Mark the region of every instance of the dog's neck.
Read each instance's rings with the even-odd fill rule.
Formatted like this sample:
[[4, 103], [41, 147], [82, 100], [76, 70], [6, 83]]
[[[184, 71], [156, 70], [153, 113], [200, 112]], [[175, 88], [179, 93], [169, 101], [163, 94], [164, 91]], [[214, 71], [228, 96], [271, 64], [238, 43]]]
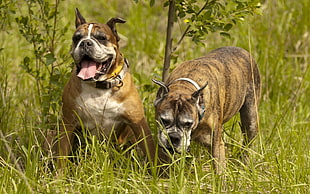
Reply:
[[121, 60], [110, 74], [110, 77], [107, 79], [103, 81], [96, 81], [96, 86], [94, 87], [101, 89], [109, 89], [114, 87], [118, 87], [119, 88], [123, 86], [123, 78], [124, 78], [127, 71], [128, 71], [129, 65], [127, 59], [122, 56], [121, 55]]
[[115, 77], [121, 72], [123, 68], [126, 64], [125, 65], [125, 61], [127, 61], [124, 57], [122, 53], [119, 53], [115, 59], [115, 64], [108, 74], [107, 75], [107, 79], [110, 79]]

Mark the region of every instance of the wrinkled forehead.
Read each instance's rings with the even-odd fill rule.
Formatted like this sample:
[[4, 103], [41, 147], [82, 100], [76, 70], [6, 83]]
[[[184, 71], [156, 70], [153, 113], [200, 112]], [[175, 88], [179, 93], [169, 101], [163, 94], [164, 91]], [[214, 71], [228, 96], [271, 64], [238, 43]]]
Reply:
[[163, 101], [160, 105], [159, 109], [163, 111], [161, 111], [161, 116], [179, 117], [192, 117], [193, 110], [194, 112], [195, 110], [195, 105], [191, 99], [191, 96], [189, 95], [177, 95], [179, 96], [172, 95], [168, 95]]
[[88, 23], [86, 23], [81, 25], [76, 29], [75, 34], [76, 35], [90, 36], [97, 35], [103, 35], [107, 37], [107, 39], [111, 41], [112, 42], [116, 41], [116, 39], [112, 31], [108, 25], [106, 24]]

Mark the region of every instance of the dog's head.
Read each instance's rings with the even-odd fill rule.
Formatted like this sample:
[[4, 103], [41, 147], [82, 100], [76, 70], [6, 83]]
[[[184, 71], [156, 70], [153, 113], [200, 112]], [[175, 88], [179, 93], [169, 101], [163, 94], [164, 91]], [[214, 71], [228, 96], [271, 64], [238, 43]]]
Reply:
[[115, 65], [118, 62], [120, 53], [119, 50], [118, 42], [120, 39], [117, 32], [116, 27], [115, 28], [116, 23], [125, 23], [126, 21], [120, 18], [112, 18], [105, 24], [92, 23], [88, 23], [81, 14], [77, 8], [76, 11], [76, 30], [72, 38], [72, 49], [71, 53], [76, 65], [77, 72], [77, 76], [83, 80], [88, 80], [101, 81], [106, 79], [106, 75], [112, 72]]
[[156, 110], [156, 119], [158, 123], [160, 129], [158, 133], [159, 143], [160, 146], [165, 148], [171, 152], [175, 152], [180, 153], [189, 149], [192, 131], [196, 129], [199, 123], [203, 116], [204, 112], [204, 103], [202, 94], [202, 90], [207, 86], [207, 82], [204, 86], [192, 93], [187, 93], [182, 90], [183, 87], [182, 84], [174, 85], [173, 89], [170, 92], [169, 86], [162, 82], [156, 80], [152, 80], [157, 84], [161, 86], [158, 91], [154, 105]]

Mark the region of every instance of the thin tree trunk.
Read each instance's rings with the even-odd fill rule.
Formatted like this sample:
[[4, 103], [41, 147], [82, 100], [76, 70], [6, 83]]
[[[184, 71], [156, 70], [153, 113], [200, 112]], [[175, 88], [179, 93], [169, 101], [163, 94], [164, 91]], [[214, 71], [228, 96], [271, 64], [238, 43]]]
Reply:
[[169, 3], [168, 19], [167, 28], [166, 40], [165, 53], [164, 63], [163, 68], [162, 81], [166, 81], [169, 75], [170, 65], [171, 56], [172, 52], [172, 39], [171, 35], [173, 28], [175, 12], [175, 0], [170, 0]]

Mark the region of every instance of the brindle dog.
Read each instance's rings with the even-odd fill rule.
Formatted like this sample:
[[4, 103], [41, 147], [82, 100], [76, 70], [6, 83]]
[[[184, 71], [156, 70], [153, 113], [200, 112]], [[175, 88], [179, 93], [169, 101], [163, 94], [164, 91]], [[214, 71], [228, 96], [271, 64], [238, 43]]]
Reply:
[[191, 139], [206, 146], [209, 150], [214, 158], [214, 166], [217, 172], [221, 173], [225, 165], [225, 152], [224, 143], [222, 138], [223, 128], [223, 124], [240, 112], [242, 126], [241, 128], [244, 135], [244, 144], [247, 145], [251, 142], [258, 132], [258, 105], [260, 100], [261, 88], [260, 74], [257, 65], [248, 52], [243, 49], [235, 47], [222, 47], [211, 52], [203, 57], [185, 62], [179, 65], [174, 69], [165, 83], [154, 80], [153, 81], [161, 86], [157, 94], [155, 104], [157, 120], [163, 128], [159, 132], [158, 136], [160, 145], [171, 151], [180, 152], [185, 151], [189, 148]]

